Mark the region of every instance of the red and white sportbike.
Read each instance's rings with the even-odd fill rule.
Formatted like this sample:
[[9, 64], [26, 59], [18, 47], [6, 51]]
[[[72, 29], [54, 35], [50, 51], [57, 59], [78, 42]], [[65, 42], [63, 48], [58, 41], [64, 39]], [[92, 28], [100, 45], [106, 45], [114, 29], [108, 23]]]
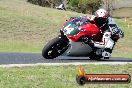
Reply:
[[[60, 31], [61, 34], [57, 37], [48, 42], [45, 46], [42, 51], [42, 56], [46, 59], [53, 59], [59, 56], [78, 56], [82, 57], [83, 56], [91, 58], [89, 59], [94, 59], [98, 60], [102, 58], [103, 58], [102, 55], [103, 50], [98, 48], [94, 47], [93, 41], [100, 42], [102, 41], [102, 37], [103, 35], [98, 27], [94, 24], [90, 23], [89, 19], [86, 17], [78, 17], [76, 18], [71, 18], [65, 22], [63, 26]], [[116, 36], [112, 38], [115, 40], [116, 40], [117, 37]]]

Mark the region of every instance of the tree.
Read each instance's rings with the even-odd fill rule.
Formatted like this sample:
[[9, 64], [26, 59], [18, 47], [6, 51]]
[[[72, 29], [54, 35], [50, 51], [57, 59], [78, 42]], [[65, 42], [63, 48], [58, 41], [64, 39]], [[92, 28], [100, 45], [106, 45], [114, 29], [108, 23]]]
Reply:
[[79, 5], [84, 6], [82, 7], [86, 8], [86, 11], [91, 14], [93, 14], [98, 8], [99, 10], [99, 8], [103, 3], [103, 1], [101, 0], [80, 0], [79, 3]]
[[66, 3], [67, 5], [68, 3], [68, 9], [70, 9], [74, 11], [84, 13], [88, 13], [93, 14], [103, 3], [103, 1], [101, 0], [27, 0], [27, 1], [32, 3], [35, 4], [45, 7], [49, 7], [54, 8], [54, 7], [60, 5], [58, 4], [65, 3], [63, 4], [67, 7]]
[[38, 5], [45, 7], [49, 7], [53, 8], [57, 5], [61, 4], [62, 2], [62, 0], [27, 0], [28, 2]]
[[78, 8], [79, 0], [68, 0], [68, 4], [67, 2], [68, 6], [68, 9], [70, 9], [74, 11], [78, 12]]
[[104, 0], [105, 5], [104, 3], [106, 9], [107, 9], [110, 14], [111, 14], [112, 10], [116, 9], [115, 8], [116, 3], [118, 3], [118, 0]]
[[93, 14], [95, 10], [96, 11], [103, 3], [103, 1], [101, 0], [68, 0], [68, 2], [69, 8], [75, 11], [85, 13], [89, 13]]

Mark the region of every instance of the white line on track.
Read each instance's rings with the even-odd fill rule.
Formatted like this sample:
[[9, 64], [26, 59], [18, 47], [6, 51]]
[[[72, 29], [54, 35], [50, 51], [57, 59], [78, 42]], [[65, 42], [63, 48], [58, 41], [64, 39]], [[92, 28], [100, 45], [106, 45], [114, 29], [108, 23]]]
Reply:
[[79, 65], [87, 65], [91, 64], [96, 65], [121, 65], [132, 64], [132, 62], [86, 62], [88, 63], [82, 62], [74, 62], [72, 63], [43, 63], [29, 64], [12, 64], [0, 65], [0, 67], [6, 68], [15, 67], [26, 67], [37, 66], [41, 66], [39, 65], [44, 66], [55, 66], [68, 65], [76, 65], [74, 66]]

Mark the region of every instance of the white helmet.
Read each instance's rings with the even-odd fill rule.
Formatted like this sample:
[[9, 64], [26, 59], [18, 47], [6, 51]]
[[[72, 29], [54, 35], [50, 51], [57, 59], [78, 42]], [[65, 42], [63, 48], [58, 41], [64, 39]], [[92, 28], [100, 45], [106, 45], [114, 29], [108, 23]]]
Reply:
[[109, 14], [106, 10], [102, 9], [100, 9], [95, 12], [96, 17], [107, 18], [108, 18]]

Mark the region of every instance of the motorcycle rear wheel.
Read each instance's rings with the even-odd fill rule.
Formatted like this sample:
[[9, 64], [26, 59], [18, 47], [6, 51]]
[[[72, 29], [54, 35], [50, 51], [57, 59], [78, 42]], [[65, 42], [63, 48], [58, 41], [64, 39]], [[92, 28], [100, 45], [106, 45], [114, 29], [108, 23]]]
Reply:
[[64, 53], [67, 49], [68, 47], [67, 48], [68, 43], [63, 40], [62, 38], [57, 37], [53, 39], [46, 44], [42, 51], [42, 56], [46, 59], [53, 59], [59, 56]]
[[102, 56], [90, 56], [90, 58], [89, 56], [90, 60], [101, 60]]

